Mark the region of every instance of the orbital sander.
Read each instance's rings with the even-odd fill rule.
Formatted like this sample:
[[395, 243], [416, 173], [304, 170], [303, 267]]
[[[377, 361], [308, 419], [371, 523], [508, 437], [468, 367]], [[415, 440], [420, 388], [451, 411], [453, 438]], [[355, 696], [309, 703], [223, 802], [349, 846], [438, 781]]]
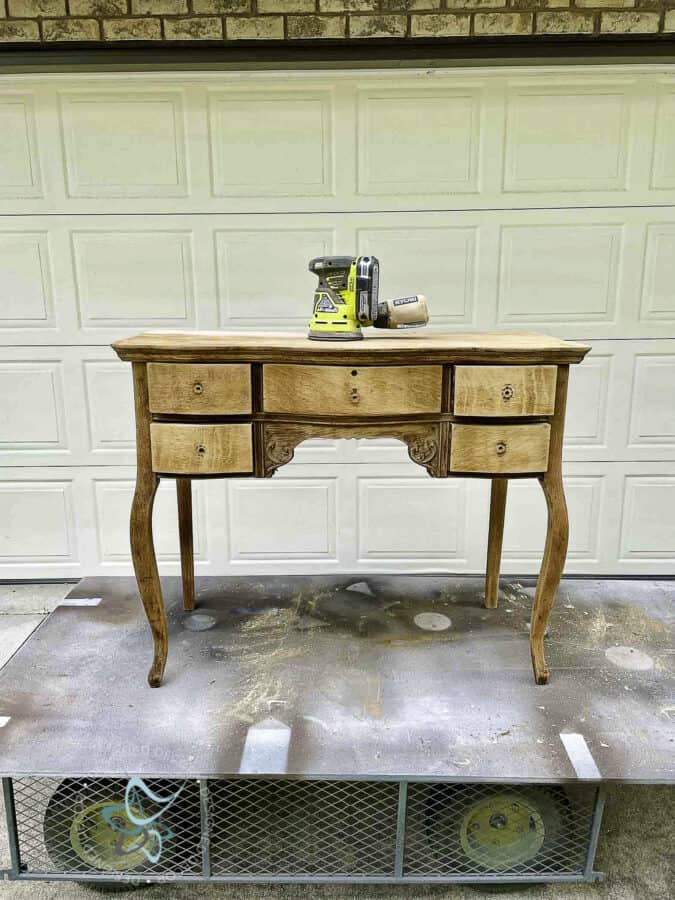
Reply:
[[427, 302], [423, 294], [383, 301], [378, 299], [379, 275], [379, 261], [373, 256], [328, 256], [312, 259], [309, 264], [309, 270], [318, 276], [319, 281], [314, 294], [313, 309], [308, 338], [315, 340], [359, 340], [363, 338], [362, 326], [373, 326], [377, 328], [397, 329], [424, 326], [429, 320]]

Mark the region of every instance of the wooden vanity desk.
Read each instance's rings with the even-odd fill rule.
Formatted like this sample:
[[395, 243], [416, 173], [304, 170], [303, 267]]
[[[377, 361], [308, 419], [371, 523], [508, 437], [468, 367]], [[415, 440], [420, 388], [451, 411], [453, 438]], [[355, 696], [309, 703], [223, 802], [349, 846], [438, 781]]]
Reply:
[[296, 446], [308, 438], [396, 438], [407, 445], [410, 458], [434, 477], [484, 477], [492, 480], [485, 599], [487, 608], [496, 608], [508, 478], [537, 477], [549, 511], [546, 542], [534, 600], [529, 642], [536, 683], [545, 684], [549, 677], [542, 642], [567, 553], [568, 520], [561, 473], [561, 459], [569, 365], [581, 362], [590, 347], [537, 334], [400, 334], [390, 337], [371, 336], [355, 342], [318, 342], [290, 335], [182, 332], [144, 334], [112, 344], [120, 358], [133, 363], [137, 446], [137, 480], [131, 515], [131, 549], [138, 586], [154, 639], [154, 657], [147, 681], [155, 688], [161, 683], [167, 656], [167, 625], [152, 535], [152, 508], [160, 476], [176, 478], [184, 607], [194, 608], [191, 479], [205, 477], [269, 477], [292, 459]]

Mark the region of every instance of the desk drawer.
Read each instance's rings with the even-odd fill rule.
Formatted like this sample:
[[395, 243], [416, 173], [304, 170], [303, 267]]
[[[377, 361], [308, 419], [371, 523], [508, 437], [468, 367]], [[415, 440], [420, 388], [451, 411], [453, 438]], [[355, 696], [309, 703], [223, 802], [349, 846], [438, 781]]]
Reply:
[[152, 471], [169, 474], [211, 474], [250, 473], [253, 469], [252, 426], [248, 423], [202, 425], [204, 424], [151, 423]]
[[272, 364], [263, 366], [263, 403], [265, 412], [325, 416], [390, 416], [441, 412], [442, 366], [376, 366], [370, 367], [346, 366], [283, 365]]
[[155, 413], [213, 415], [245, 414], [251, 412], [251, 379], [250, 366], [246, 364], [209, 364], [149, 363], [147, 367], [150, 410]]
[[511, 425], [475, 425], [453, 423], [451, 431], [450, 472], [496, 474], [513, 474], [546, 471], [548, 464], [550, 426], [546, 423]]
[[517, 416], [552, 415], [554, 411], [555, 391], [557, 366], [456, 366], [455, 371], [453, 413], [458, 416], [489, 416], [496, 417]]

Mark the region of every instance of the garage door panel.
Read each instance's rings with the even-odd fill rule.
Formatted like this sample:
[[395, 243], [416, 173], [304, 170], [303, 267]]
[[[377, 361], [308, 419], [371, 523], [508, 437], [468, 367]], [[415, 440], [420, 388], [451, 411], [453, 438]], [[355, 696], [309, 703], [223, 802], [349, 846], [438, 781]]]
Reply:
[[54, 327], [54, 291], [52, 275], [50, 244], [47, 231], [4, 230], [0, 231], [0, 329], [50, 329]]
[[668, 191], [675, 188], [675, 83], [671, 80], [657, 84], [656, 131], [654, 145], [653, 163], [651, 175], [651, 187], [660, 191]]
[[473, 325], [477, 312], [478, 264], [477, 256], [479, 225], [473, 224], [468, 227], [424, 228], [411, 223], [407, 228], [357, 229], [357, 243], [358, 253], [375, 254], [381, 262], [380, 281], [380, 292], [383, 297], [407, 296], [422, 293], [433, 300], [433, 325]]
[[211, 159], [212, 192], [215, 197], [263, 197], [330, 196], [334, 194], [333, 156], [333, 98], [331, 89], [281, 91], [269, 84], [266, 89], [255, 92], [234, 89], [227, 92], [213, 90], [209, 94], [209, 124]]
[[63, 136], [62, 150], [69, 198], [85, 197], [96, 198], [112, 197], [131, 198], [186, 196], [188, 192], [182, 92], [155, 90], [60, 92], [61, 131]]
[[650, 561], [675, 559], [675, 475], [647, 474], [626, 474], [623, 484], [623, 497], [621, 527], [620, 563], [632, 562], [644, 567], [650, 565]]
[[590, 321], [614, 324], [616, 317], [617, 295], [623, 240], [623, 226], [617, 225], [583, 224], [579, 221], [570, 225], [543, 223], [535, 225], [504, 225], [501, 230], [500, 285], [498, 322], [510, 326], [524, 321], [567, 322], [585, 326]]
[[293, 324], [301, 328], [306, 325], [311, 309], [311, 300], [316, 279], [308, 271], [308, 261], [315, 257], [334, 254], [336, 250], [335, 230], [311, 228], [291, 230], [267, 227], [249, 231], [233, 230], [215, 230], [214, 235], [218, 289], [219, 323], [222, 327], [265, 326], [269, 323]]
[[177, 327], [195, 327], [194, 294], [191, 233], [158, 231], [122, 230], [73, 231], [72, 241], [79, 319], [83, 328], [133, 323], [135, 327], [172, 321]]
[[628, 150], [631, 99], [630, 90], [631, 82], [621, 78], [609, 84], [601, 76], [586, 82], [570, 78], [568, 86], [544, 77], [530, 83], [510, 86], [506, 102], [506, 142], [503, 185], [506, 192], [581, 192], [605, 190], [622, 191], [627, 188]]
[[38, 198], [42, 197], [42, 186], [41, 169], [38, 155], [34, 97], [32, 93], [14, 93], [3, 91], [0, 100], [0, 133], [3, 137], [0, 141], [0, 200]]
[[675, 324], [675, 292], [673, 288], [675, 281], [675, 222], [648, 222], [646, 232], [646, 243], [643, 261], [643, 273], [640, 317], [642, 322], [656, 322], [671, 325]]
[[361, 89], [358, 96], [358, 193], [362, 195], [412, 195], [473, 194], [478, 192], [481, 111], [482, 101], [480, 88], [444, 89], [438, 85], [426, 89], [377, 91]]

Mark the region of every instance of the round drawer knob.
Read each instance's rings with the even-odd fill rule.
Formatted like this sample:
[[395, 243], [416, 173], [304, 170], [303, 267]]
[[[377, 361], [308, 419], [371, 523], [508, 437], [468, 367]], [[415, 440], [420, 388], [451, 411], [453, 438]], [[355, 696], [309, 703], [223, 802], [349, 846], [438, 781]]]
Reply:
[[203, 390], [203, 385], [198, 382], [193, 385], [193, 390], [195, 394], [202, 394]]
[[503, 455], [506, 453], [507, 447], [506, 442], [502, 441], [499, 441], [496, 446], [496, 451], [498, 455]]
[[507, 384], [502, 387], [501, 394], [503, 401], [508, 401], [512, 399], [514, 395], [514, 390], [512, 384]]
[[199, 444], [196, 449], [197, 453], [200, 457], [204, 457], [206, 454], [206, 448], [203, 444]]

